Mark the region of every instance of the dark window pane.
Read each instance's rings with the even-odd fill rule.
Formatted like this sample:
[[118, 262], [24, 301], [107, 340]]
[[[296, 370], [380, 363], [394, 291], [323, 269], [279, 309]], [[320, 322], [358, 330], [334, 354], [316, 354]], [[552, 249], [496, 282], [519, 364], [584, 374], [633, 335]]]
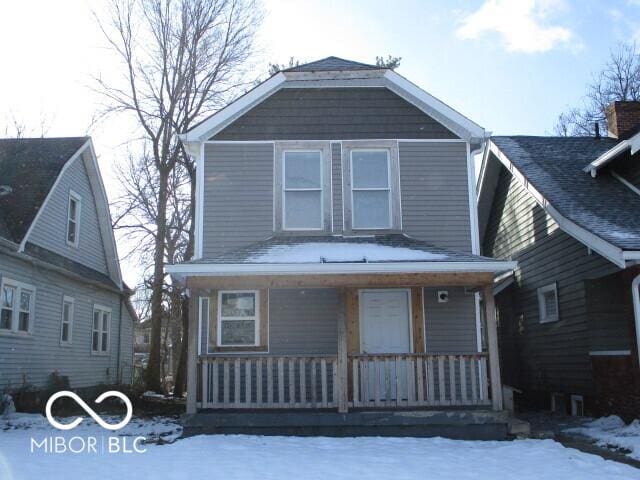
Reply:
[[7, 330], [11, 329], [12, 317], [12, 310], [4, 309], [3, 308], [0, 312], [0, 329], [7, 329]]
[[94, 351], [98, 351], [99, 335], [99, 333], [95, 331], [94, 330], [92, 337], [92, 350]]
[[63, 342], [67, 342], [69, 339], [69, 327], [68, 323], [63, 323], [62, 326], [62, 338], [61, 338]]
[[255, 345], [255, 322], [252, 320], [242, 320], [240, 321], [221, 321], [221, 345]]
[[30, 314], [27, 312], [19, 312], [19, 324], [18, 329], [21, 331], [28, 331], [29, 329], [29, 324]]
[[103, 334], [102, 332], [102, 342], [101, 349], [104, 353], [105, 352], [107, 351], [108, 341], [108, 335], [105, 331]]

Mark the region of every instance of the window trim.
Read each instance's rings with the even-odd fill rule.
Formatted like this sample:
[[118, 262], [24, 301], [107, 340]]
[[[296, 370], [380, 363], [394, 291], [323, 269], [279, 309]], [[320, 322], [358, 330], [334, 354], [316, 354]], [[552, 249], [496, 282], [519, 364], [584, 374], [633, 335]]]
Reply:
[[[557, 282], [553, 282], [553, 283], [542, 286], [537, 289], [537, 293], [539, 314], [539, 323], [551, 323], [559, 321], [560, 318], [558, 293]], [[556, 315], [550, 318], [546, 316], [546, 301], [543, 294], [553, 291], [555, 296], [556, 311]]]
[[[216, 348], [239, 347], [256, 347], [260, 346], [260, 290], [220, 290], [217, 292], [216, 333]], [[255, 317], [222, 317], [222, 295], [231, 293], [254, 293], [254, 303]], [[222, 321], [235, 321], [250, 320], [254, 320], [254, 344], [222, 344]]]
[[[5, 277], [0, 277], [0, 295], [5, 285], [15, 288], [14, 303], [11, 318], [11, 329], [6, 329], [0, 328], [0, 334], [25, 335], [30, 335], [33, 333], [33, 329], [35, 318], [35, 305], [36, 287], [32, 285]], [[31, 294], [29, 308], [29, 323], [27, 331], [19, 329], [20, 299], [22, 290], [28, 290]], [[1, 304], [0, 306], [0, 310], [2, 310]]]
[[[321, 231], [325, 230], [324, 219], [324, 202], [325, 198], [324, 185], [325, 177], [324, 179], [323, 165], [324, 161], [323, 156], [324, 152], [320, 149], [306, 148], [284, 148], [282, 151], [281, 161], [282, 179], [281, 193], [282, 199], [282, 210], [281, 214], [283, 231]], [[320, 206], [319, 227], [290, 228], [286, 226], [286, 192], [316, 192], [320, 191]], [[286, 188], [286, 162], [285, 157], [288, 152], [307, 153], [319, 153], [320, 185], [318, 188]]]
[[[349, 154], [350, 180], [351, 224], [352, 230], [377, 231], [375, 230], [385, 231], [393, 229], [392, 180], [391, 168], [392, 170], [391, 155], [390, 148], [378, 147], [364, 147], [355, 147], [350, 149]], [[382, 151], [386, 153], [387, 169], [387, 188], [381, 188], [373, 187], [369, 188], [355, 188], [354, 183], [353, 152], [379, 152]], [[388, 198], [388, 225], [385, 227], [378, 227], [356, 226], [355, 221], [356, 216], [355, 214], [354, 191], [386, 191]]]
[[[75, 298], [65, 295], [63, 296], [62, 307], [61, 323], [60, 334], [60, 345], [65, 346], [71, 346], [73, 338], [73, 329], [75, 310]], [[64, 315], [64, 310], [65, 304], [71, 304], [70, 311], [68, 323], [68, 339], [66, 340], [63, 339], [63, 331], [65, 322]]]
[[[92, 310], [91, 325], [90, 346], [92, 355], [105, 356], [110, 355], [111, 338], [112, 308], [98, 304], [94, 304]], [[105, 332], [100, 328], [101, 322], [99, 326], [98, 349], [96, 350], [93, 349], [93, 334], [96, 330], [94, 328], [95, 311], [99, 311], [103, 313], [108, 313], [109, 317], [108, 325], [106, 330], [107, 336], [107, 346], [106, 350], [102, 351], [102, 336]]]
[[[65, 239], [67, 245], [77, 248], [79, 244], [80, 224], [82, 204], [82, 197], [78, 193], [71, 189], [70, 188], [69, 193], [67, 209], [66, 237]], [[75, 225], [75, 237], [73, 242], [69, 241], [69, 224], [73, 221]], [[72, 200], [76, 202], [76, 218], [72, 220], [70, 215], [71, 209], [71, 204]]]

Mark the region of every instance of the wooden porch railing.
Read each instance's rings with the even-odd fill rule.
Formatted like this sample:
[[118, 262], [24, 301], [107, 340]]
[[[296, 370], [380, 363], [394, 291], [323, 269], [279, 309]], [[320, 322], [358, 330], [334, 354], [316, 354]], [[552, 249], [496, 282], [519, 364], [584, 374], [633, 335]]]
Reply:
[[302, 408], [313, 409], [337, 407], [336, 368], [337, 356], [308, 356], [262, 357], [258, 356], [244, 357], [203, 357], [201, 369], [202, 376], [201, 401], [202, 408]]
[[339, 382], [337, 356], [253, 356], [201, 357], [199, 407], [219, 409], [247, 409], [288, 408], [308, 409], [337, 408], [340, 385], [348, 385], [348, 405], [357, 408], [459, 406], [489, 405], [486, 354], [447, 355], [401, 354], [359, 355], [348, 355], [348, 382]]
[[371, 355], [350, 355], [350, 406], [361, 408], [374, 407], [452, 406], [489, 405], [487, 374], [487, 355], [480, 354], [452, 355], [399, 354]]

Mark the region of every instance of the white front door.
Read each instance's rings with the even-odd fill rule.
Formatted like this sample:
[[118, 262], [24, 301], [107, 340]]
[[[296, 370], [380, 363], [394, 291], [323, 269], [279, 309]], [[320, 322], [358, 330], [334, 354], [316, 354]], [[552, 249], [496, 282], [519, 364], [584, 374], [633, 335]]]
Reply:
[[[403, 289], [391, 290], [360, 290], [360, 321], [361, 353], [368, 354], [411, 353], [410, 316], [410, 291]], [[389, 388], [389, 395], [392, 399], [397, 397], [399, 393], [403, 398], [406, 394], [406, 361], [399, 366], [401, 392], [396, 392], [396, 368], [391, 368], [389, 386], [386, 382], [386, 374], [382, 368], [374, 369], [371, 363], [364, 381], [368, 382], [368, 401], [373, 400], [377, 389], [380, 399], [387, 399], [386, 389]]]

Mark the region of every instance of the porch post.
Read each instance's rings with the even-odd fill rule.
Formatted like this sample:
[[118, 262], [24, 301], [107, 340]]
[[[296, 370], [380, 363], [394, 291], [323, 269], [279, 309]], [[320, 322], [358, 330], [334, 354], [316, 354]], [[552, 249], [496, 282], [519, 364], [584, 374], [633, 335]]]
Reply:
[[497, 331], [497, 325], [495, 307], [495, 302], [493, 292], [493, 284], [483, 286], [483, 292], [487, 334], [491, 388], [491, 393], [493, 410], [499, 411], [503, 409], [501, 376], [500, 371]]
[[348, 359], [347, 342], [346, 311], [346, 293], [344, 288], [340, 288], [338, 296], [338, 307], [337, 326], [338, 340], [337, 357], [338, 409], [339, 413], [346, 413], [348, 410]]
[[189, 290], [189, 316], [188, 345], [187, 352], [188, 356], [187, 363], [187, 391], [186, 414], [195, 414], [197, 410], [197, 371], [198, 353], [197, 349], [199, 305], [198, 298], [199, 292], [196, 290]]

